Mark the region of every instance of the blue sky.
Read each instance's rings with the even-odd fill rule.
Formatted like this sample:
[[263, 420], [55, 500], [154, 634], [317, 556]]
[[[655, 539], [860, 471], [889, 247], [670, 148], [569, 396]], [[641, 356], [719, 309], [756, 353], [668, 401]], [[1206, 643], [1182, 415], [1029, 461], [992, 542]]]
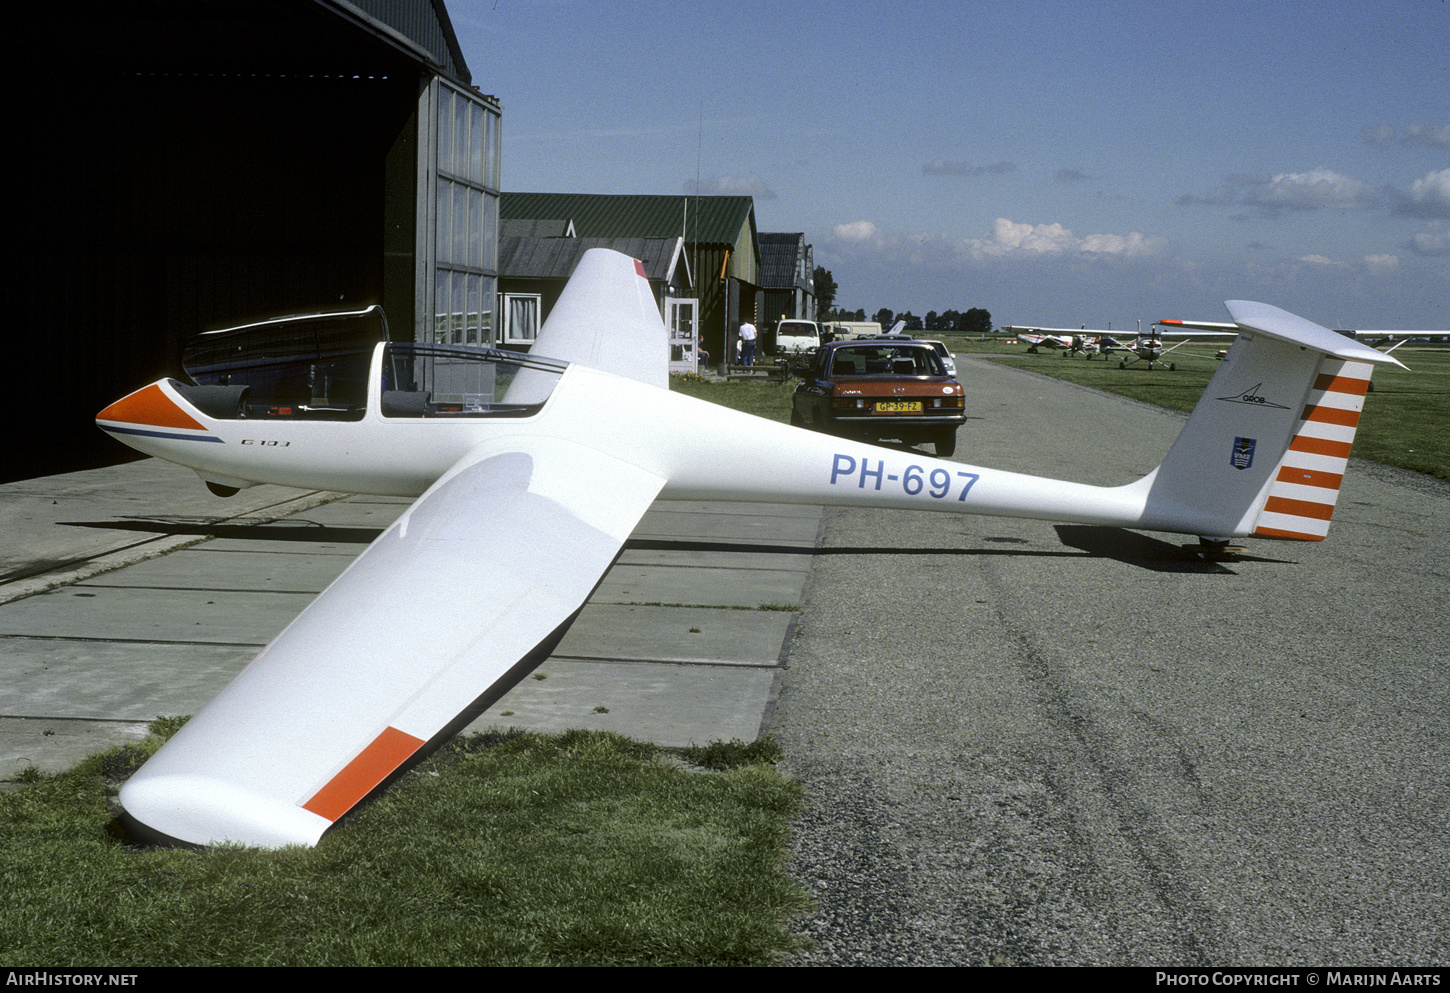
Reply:
[[1223, 320], [1222, 299], [1261, 299], [1332, 327], [1450, 329], [1450, 4], [1443, 0], [1111, 3], [1010, 0], [903, 2], [544, 0], [447, 0], [475, 85], [503, 101], [503, 188], [520, 191], [664, 194], [703, 193], [752, 193], [761, 231], [802, 231], [839, 284], [841, 306], [915, 312], [986, 307], [997, 323], [1128, 328], [1163, 317]]

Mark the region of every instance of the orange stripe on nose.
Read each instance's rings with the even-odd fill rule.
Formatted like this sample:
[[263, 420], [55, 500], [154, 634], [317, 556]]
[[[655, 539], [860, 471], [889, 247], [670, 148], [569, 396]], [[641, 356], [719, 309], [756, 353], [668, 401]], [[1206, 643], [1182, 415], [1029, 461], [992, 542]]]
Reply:
[[310, 799], [304, 804], [304, 808], [331, 821], [338, 819], [412, 755], [425, 741], [389, 726], [370, 743]]
[[113, 403], [98, 414], [96, 419], [164, 427], [205, 430], [204, 426], [175, 404], [164, 392], [158, 384], [153, 384]]

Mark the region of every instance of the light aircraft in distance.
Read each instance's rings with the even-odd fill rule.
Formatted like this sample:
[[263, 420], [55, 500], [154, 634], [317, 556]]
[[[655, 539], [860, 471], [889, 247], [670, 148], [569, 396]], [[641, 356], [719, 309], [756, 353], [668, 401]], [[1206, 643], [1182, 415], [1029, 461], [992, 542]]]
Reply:
[[[1155, 362], [1162, 362], [1164, 356], [1190, 341], [1188, 337], [1174, 345], [1166, 347], [1164, 339], [1170, 334], [1176, 335], [1186, 333], [1194, 337], [1215, 336], [1235, 336], [1239, 334], [1239, 326], [1235, 324], [1225, 324], [1220, 323], [1212, 325], [1200, 324], [1191, 325], [1196, 331], [1187, 332], [1177, 329], [1164, 334], [1154, 335], [1138, 335], [1131, 345], [1123, 346], [1124, 350], [1134, 353], [1134, 358], [1121, 360], [1118, 368], [1125, 368], [1130, 364], [1145, 359], [1151, 371]], [[1185, 322], [1157, 322], [1157, 324], [1181, 325]], [[1176, 363], [1168, 362], [1169, 371], [1176, 371]]]
[[219, 494], [258, 483], [416, 498], [412, 505], [226, 687], [128, 780], [119, 795], [132, 831], [163, 840], [260, 846], [313, 845], [344, 814], [491, 704], [549, 654], [655, 499], [776, 502], [984, 514], [1182, 533], [1217, 540], [1249, 535], [1316, 542], [1326, 535], [1373, 365], [1396, 359], [1269, 305], [1233, 300], [1227, 306], [1240, 334], [1161, 466], [1136, 482], [1101, 487], [979, 467], [849, 440], [754, 417], [668, 390], [668, 336], [639, 262], [598, 248], [584, 255], [528, 354], [462, 346], [380, 341], [363, 350], [338, 346], [329, 318], [273, 322], [200, 337], [186, 359], [192, 383], [163, 378], [111, 404], [96, 417], [102, 430], [140, 450], [188, 466]]
[[[1030, 326], [1003, 326], [1002, 330], [1027, 343], [1029, 353], [1037, 353], [1040, 348], [1063, 351], [1064, 356], [1086, 352], [1089, 358], [1100, 350], [1102, 343], [1101, 338], [1111, 332], [1091, 330], [1085, 328], [1075, 329], [1049, 328]], [[1112, 346], [1118, 346], [1117, 341], [1108, 338]]]

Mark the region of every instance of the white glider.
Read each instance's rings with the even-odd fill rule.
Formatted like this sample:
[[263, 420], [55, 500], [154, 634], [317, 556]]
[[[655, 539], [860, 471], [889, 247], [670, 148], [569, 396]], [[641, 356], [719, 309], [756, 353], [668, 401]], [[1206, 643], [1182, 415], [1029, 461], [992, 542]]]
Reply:
[[[319, 489], [417, 496], [417, 501], [235, 679], [127, 782], [119, 797], [131, 821], [153, 834], [192, 843], [314, 844], [337, 820], [415, 758], [462, 727], [543, 659], [584, 604], [647, 508], [656, 499], [764, 501], [986, 514], [1226, 537], [1254, 535], [1315, 541], [1325, 537], [1373, 363], [1397, 363], [1392, 357], [1263, 303], [1228, 302], [1239, 336], [1162, 465], [1136, 483], [1100, 487], [993, 470], [832, 437], [749, 416], [667, 390], [667, 334], [638, 263], [611, 251], [587, 252], [528, 355], [454, 346], [383, 342], [351, 358], [318, 344], [277, 348], [286, 321], [217, 336], [195, 384], [161, 379], [104, 409], [98, 426], [138, 449], [190, 467], [219, 492], [263, 482]], [[267, 347], [247, 346], [260, 333]]]

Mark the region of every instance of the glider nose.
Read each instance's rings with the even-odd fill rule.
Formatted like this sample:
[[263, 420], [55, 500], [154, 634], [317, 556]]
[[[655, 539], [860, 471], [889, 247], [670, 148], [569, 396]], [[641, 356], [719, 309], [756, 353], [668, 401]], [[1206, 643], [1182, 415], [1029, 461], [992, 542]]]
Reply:
[[162, 389], [159, 383], [154, 383], [113, 403], [97, 414], [96, 420], [161, 427], [205, 430], [204, 426], [179, 407]]

